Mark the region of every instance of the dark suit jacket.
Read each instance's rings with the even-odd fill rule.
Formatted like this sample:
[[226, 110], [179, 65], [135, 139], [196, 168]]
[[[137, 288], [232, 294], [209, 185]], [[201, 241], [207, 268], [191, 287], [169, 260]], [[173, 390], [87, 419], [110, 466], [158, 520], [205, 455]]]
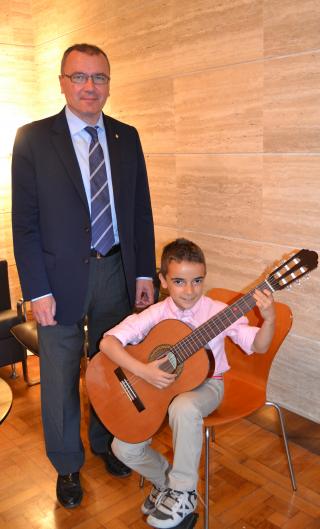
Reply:
[[[12, 208], [14, 251], [24, 298], [28, 300], [53, 292], [57, 305], [56, 320], [62, 324], [71, 324], [83, 317], [83, 309], [88, 282], [91, 229], [88, 204], [64, 109], [59, 114], [24, 126], [18, 130], [13, 150], [12, 171]], [[143, 276], [153, 277], [155, 272], [154, 237], [151, 207], [145, 163], [139, 138], [136, 129], [105, 115], [104, 120], [110, 157], [115, 206], [124, 268], [130, 302], [134, 305], [136, 277]]]

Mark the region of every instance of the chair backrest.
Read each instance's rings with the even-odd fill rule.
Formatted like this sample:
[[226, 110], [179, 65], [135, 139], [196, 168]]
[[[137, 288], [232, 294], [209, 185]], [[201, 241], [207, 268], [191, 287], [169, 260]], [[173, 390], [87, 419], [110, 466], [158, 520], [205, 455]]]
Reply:
[[9, 286], [8, 272], [8, 268], [7, 261], [5, 260], [0, 260], [0, 311], [11, 309], [11, 302]]
[[[248, 356], [243, 351], [228, 338], [226, 339], [225, 344], [226, 352], [231, 369], [225, 376], [244, 378], [261, 387], [265, 388], [273, 359], [290, 329], [292, 324], [292, 314], [290, 308], [285, 304], [279, 302], [275, 302], [276, 318], [275, 333], [271, 344], [268, 350], [265, 354], [256, 353]], [[229, 304], [240, 298], [244, 294], [234, 291], [221, 288], [212, 288], [206, 295], [212, 298]], [[260, 326], [262, 321], [259, 311], [256, 307], [246, 314], [251, 325]]]

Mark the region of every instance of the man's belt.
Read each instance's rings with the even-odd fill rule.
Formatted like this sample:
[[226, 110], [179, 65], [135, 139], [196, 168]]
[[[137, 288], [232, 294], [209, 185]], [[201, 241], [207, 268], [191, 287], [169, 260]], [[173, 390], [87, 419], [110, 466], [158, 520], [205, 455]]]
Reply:
[[120, 246], [119, 244], [113, 246], [106, 255], [103, 255], [93, 248], [90, 251], [90, 257], [92, 257], [98, 259], [106, 258], [111, 256], [115, 254], [120, 252]]

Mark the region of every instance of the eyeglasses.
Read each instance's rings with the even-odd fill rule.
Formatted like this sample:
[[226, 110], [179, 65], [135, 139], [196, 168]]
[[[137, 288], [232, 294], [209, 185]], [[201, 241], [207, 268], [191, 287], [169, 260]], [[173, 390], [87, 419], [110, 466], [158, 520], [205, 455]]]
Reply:
[[102, 85], [106, 84], [110, 81], [110, 77], [105, 74], [101, 73], [98, 73], [90, 75], [82, 72], [76, 72], [70, 75], [64, 73], [62, 76], [65, 77], [69, 78], [72, 83], [79, 84], [83, 84], [87, 83], [89, 79], [92, 79], [92, 82], [96, 85]]

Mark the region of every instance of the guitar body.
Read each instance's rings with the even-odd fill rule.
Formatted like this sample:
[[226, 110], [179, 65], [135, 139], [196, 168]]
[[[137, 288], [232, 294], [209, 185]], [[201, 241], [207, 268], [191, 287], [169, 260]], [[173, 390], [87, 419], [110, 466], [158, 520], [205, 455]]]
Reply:
[[[177, 373], [176, 381], [165, 389], [158, 389], [141, 379], [122, 369], [110, 360], [103, 353], [99, 353], [90, 361], [86, 374], [86, 383], [90, 400], [102, 422], [116, 437], [126, 442], [135, 443], [148, 439], [157, 431], [164, 419], [170, 402], [177, 394], [191, 390], [201, 384], [208, 374], [209, 364], [207, 353], [202, 347], [256, 305], [253, 295], [255, 289], [274, 291], [283, 289], [318, 266], [318, 254], [313, 251], [302, 249], [274, 269], [263, 282], [229, 306], [222, 310], [193, 331], [185, 324], [177, 320], [165, 320], [156, 325], [139, 345], [126, 347], [128, 352], [142, 362], [148, 363], [169, 353], [170, 361], [165, 362], [167, 371]], [[171, 367], [177, 363], [177, 369]]]
[[[128, 371], [121, 369], [101, 352], [97, 353], [90, 362], [86, 372], [86, 384], [89, 398], [99, 418], [113, 435], [123, 441], [131, 443], [141, 442], [151, 437], [160, 427], [165, 417], [169, 404], [176, 395], [190, 390], [200, 385], [206, 378], [209, 368], [208, 355], [203, 347], [178, 367], [176, 380], [168, 387], [164, 389], [159, 389], [141, 379]], [[193, 332], [189, 326], [177, 320], [164, 320], [155, 326], [140, 344], [127, 346], [126, 349], [129, 353], [142, 362], [146, 363], [165, 355], [169, 347]], [[131, 389], [135, 392], [138, 398], [130, 401]]]

